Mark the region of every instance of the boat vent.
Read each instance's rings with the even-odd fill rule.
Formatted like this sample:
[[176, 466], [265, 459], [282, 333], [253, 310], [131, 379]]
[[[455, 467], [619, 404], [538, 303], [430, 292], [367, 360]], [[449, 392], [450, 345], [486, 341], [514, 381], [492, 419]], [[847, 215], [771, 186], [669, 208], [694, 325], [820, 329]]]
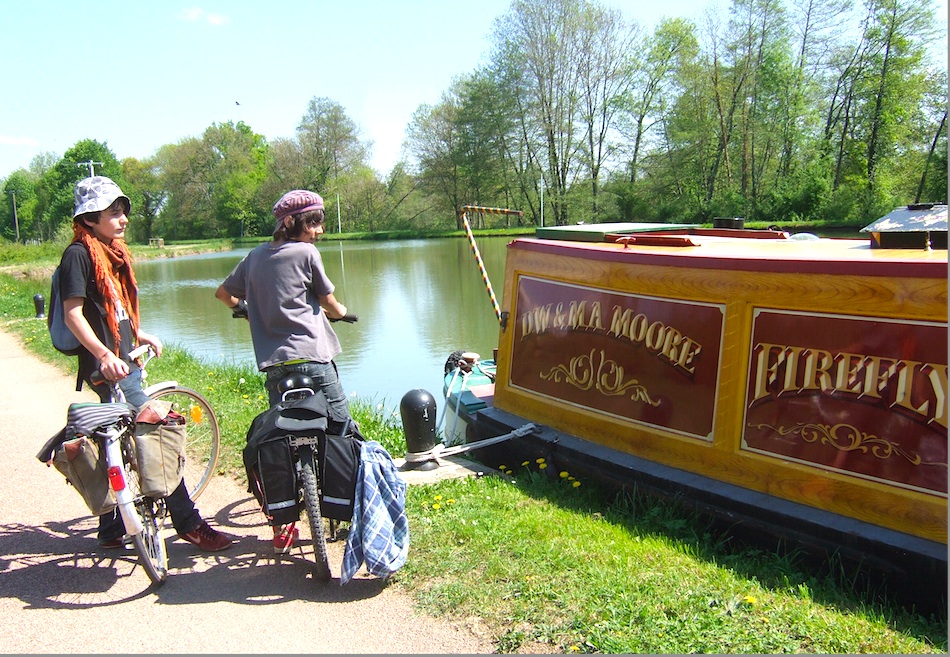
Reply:
[[861, 230], [870, 234], [871, 248], [938, 249], [946, 250], [948, 246], [948, 204], [927, 203], [910, 205], [896, 209]]

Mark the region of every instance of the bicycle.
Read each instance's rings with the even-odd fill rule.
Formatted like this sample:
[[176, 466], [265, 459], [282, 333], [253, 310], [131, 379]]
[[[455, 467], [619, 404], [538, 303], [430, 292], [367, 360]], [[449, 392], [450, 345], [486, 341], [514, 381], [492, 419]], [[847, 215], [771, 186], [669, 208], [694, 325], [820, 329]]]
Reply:
[[[319, 481], [317, 465], [318, 438], [315, 431], [326, 431], [326, 418], [314, 418], [309, 423], [305, 420], [299, 421], [293, 432], [285, 435], [290, 448], [296, 476], [297, 500], [302, 500], [310, 528], [316, 566], [315, 577], [321, 581], [329, 581], [331, 577], [328, 555], [325, 529], [319, 501]], [[289, 374], [279, 384], [277, 389], [281, 391], [281, 399], [284, 403], [315, 395], [315, 384], [310, 377], [298, 374]]]
[[[317, 394], [316, 384], [311, 377], [300, 373], [290, 373], [282, 378], [277, 388], [281, 395], [281, 403], [258, 416], [259, 418], [269, 413], [276, 413], [278, 417], [274, 421], [279, 433], [278, 440], [286, 440], [294, 470], [294, 500], [280, 500], [275, 508], [284, 508], [302, 503], [308, 519], [316, 564], [315, 579], [325, 582], [331, 579], [327, 545], [327, 534], [320, 505], [320, 485], [318, 465], [318, 451], [319, 435], [328, 431], [328, 420], [325, 408], [320, 411], [309, 409], [305, 410], [299, 402]], [[269, 506], [261, 473], [257, 472], [256, 483], [260, 490], [260, 499], [264, 500], [265, 513]], [[333, 321], [357, 322], [359, 317], [350, 314]], [[336, 521], [330, 520], [330, 532], [335, 539], [337, 531]], [[345, 435], [349, 428], [351, 420], [347, 419], [341, 433]]]
[[[152, 583], [159, 585], [165, 581], [168, 573], [167, 554], [161, 528], [167, 513], [164, 499], [147, 497], [141, 494], [138, 465], [134, 441], [136, 408], [125, 402], [119, 387], [114, 385], [113, 401], [106, 403], [70, 403], [67, 415], [67, 431], [60, 432], [44, 445], [37, 457], [41, 462], [50, 463], [57, 449], [74, 435], [83, 436], [96, 441], [104, 455], [106, 471], [127, 536], [131, 539], [140, 561]], [[142, 354], [146, 347], [132, 351], [130, 357], [135, 358]]]

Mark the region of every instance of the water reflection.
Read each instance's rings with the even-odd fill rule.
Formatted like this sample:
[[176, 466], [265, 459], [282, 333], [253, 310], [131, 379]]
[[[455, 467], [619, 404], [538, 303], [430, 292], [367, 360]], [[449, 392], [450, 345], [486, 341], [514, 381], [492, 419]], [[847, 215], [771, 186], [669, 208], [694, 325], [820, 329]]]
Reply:
[[[336, 296], [361, 319], [356, 324], [334, 323], [344, 351], [337, 359], [345, 391], [398, 411], [398, 403], [407, 390], [425, 388], [441, 402], [441, 383], [444, 361], [454, 349], [474, 350], [487, 359], [498, 342], [498, 322], [467, 241], [461, 238], [383, 242], [322, 242], [318, 244], [330, 279], [336, 284]], [[215, 289], [245, 254], [245, 250], [136, 263], [144, 328], [212, 363], [229, 363], [256, 366], [247, 322], [231, 318], [230, 311], [214, 298]], [[477, 243], [500, 304], [502, 294], [505, 247], [510, 238], [480, 238]]]

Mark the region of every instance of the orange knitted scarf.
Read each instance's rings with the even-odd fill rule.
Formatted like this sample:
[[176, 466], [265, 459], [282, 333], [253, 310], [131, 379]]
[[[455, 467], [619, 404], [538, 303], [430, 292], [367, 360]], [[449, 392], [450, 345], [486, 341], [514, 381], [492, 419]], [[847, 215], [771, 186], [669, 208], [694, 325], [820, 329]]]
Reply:
[[[73, 242], [80, 242], [85, 245], [90, 255], [97, 288], [101, 295], [105, 305], [107, 322], [113, 337], [114, 350], [116, 354], [120, 354], [120, 335], [116, 311], [120, 307], [124, 308], [131, 321], [132, 335], [136, 336], [139, 323], [139, 308], [137, 284], [131, 264], [131, 256], [127, 246], [123, 240], [115, 239], [109, 246], [99, 240], [88, 228], [81, 226], [77, 223], [73, 225], [74, 235]], [[126, 352], [134, 348], [134, 344], [127, 346]]]

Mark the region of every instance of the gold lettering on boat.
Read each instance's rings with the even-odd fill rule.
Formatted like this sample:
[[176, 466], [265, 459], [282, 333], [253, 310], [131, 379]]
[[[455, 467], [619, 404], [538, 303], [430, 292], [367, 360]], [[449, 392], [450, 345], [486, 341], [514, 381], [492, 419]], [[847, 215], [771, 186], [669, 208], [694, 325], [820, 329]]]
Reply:
[[753, 350], [753, 363], [754, 383], [750, 406], [754, 406], [766, 399], [777, 399], [787, 396], [811, 393], [851, 399], [867, 404], [884, 404], [923, 420], [926, 425], [934, 424], [947, 429], [948, 373], [947, 365], [845, 352], [832, 353], [826, 350], [759, 342]]
[[604, 330], [602, 304], [596, 301], [573, 301], [543, 304], [532, 308], [521, 314], [521, 340], [525, 339], [533, 334], [538, 335], [551, 331], [570, 331], [599, 332], [615, 338], [621, 338], [642, 346], [662, 360], [690, 375], [695, 372], [695, 360], [702, 350], [702, 345], [684, 334], [679, 330], [660, 321], [651, 321], [645, 314], [617, 305], [613, 306], [609, 327]]

